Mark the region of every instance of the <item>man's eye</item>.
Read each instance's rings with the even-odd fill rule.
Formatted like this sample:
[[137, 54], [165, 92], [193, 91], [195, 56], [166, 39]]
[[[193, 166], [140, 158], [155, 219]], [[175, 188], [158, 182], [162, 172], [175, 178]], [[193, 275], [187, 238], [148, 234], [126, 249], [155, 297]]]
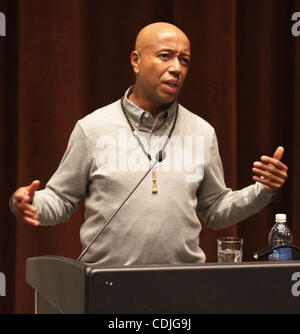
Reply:
[[168, 59], [169, 55], [165, 53], [164, 54], [160, 54], [159, 57], [161, 57], [163, 59]]
[[188, 58], [182, 58], [182, 62], [186, 65], [189, 65], [190, 63], [190, 59]]

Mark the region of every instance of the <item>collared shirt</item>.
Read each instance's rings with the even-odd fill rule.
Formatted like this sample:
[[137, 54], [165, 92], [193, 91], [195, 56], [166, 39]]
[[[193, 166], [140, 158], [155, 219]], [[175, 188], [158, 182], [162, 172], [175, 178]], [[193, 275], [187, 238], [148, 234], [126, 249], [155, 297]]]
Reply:
[[[273, 195], [260, 184], [256, 183], [238, 191], [234, 191], [226, 187], [214, 128], [204, 120], [178, 104], [177, 119], [172, 136], [165, 147], [166, 158], [155, 166], [158, 192], [152, 193], [152, 172], [147, 176], [84, 256], [82, 262], [112, 266], [156, 264], [200, 263], [205, 262], [206, 256], [198, 242], [203, 222], [214, 229], [225, 228], [244, 219], [257, 212], [272, 200]], [[160, 113], [155, 124], [150, 113], [134, 105], [128, 98], [132, 87], [125, 94], [124, 104], [135, 131], [134, 135], [122, 111], [120, 100], [97, 110], [78, 121], [70, 137], [67, 149], [57, 170], [44, 189], [36, 192], [32, 203], [37, 207], [40, 223], [46, 225], [68, 220], [70, 216], [79, 206], [80, 200], [85, 199], [85, 216], [80, 232], [80, 236], [83, 249], [87, 246], [149, 169], [150, 162], [138, 143], [136, 136], [140, 138], [146, 151], [153, 157], [164, 145], [176, 118], [177, 101], [173, 102], [168, 109]]]

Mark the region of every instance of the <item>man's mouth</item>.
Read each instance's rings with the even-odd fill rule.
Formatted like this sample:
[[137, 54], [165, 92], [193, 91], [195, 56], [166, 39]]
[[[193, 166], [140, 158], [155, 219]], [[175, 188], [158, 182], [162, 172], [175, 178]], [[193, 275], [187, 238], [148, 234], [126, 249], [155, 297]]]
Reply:
[[164, 83], [171, 87], [177, 87], [178, 85], [173, 83], [167, 82]]
[[179, 86], [178, 82], [175, 82], [167, 81], [163, 83], [171, 87], [178, 87]]

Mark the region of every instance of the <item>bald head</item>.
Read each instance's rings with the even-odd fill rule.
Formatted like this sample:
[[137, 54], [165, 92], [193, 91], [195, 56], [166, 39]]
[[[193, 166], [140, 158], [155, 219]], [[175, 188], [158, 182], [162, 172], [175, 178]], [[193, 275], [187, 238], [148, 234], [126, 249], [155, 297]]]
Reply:
[[169, 23], [163, 22], [157, 22], [148, 25], [141, 29], [138, 34], [136, 39], [135, 46], [135, 50], [142, 52], [146, 48], [151, 47], [156, 44], [163, 38], [170, 36], [170, 37], [175, 36], [185, 41], [190, 48], [190, 43], [187, 37], [184, 32], [174, 25]]
[[177, 27], [169, 23], [162, 22], [158, 22], [146, 26], [137, 34], [135, 49], [130, 55], [131, 64], [136, 75], [135, 86], [133, 92], [130, 96], [131, 101], [140, 107], [151, 112], [155, 112], [164, 109], [166, 105], [174, 101], [181, 89], [188, 71], [190, 60], [190, 43], [186, 35]]

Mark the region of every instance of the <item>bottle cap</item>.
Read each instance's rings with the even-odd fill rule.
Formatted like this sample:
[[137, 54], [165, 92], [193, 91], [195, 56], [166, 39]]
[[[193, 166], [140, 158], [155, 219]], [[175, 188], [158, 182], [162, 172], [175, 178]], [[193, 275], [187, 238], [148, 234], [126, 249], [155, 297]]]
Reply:
[[275, 217], [275, 221], [278, 222], [286, 222], [286, 214], [276, 214]]

